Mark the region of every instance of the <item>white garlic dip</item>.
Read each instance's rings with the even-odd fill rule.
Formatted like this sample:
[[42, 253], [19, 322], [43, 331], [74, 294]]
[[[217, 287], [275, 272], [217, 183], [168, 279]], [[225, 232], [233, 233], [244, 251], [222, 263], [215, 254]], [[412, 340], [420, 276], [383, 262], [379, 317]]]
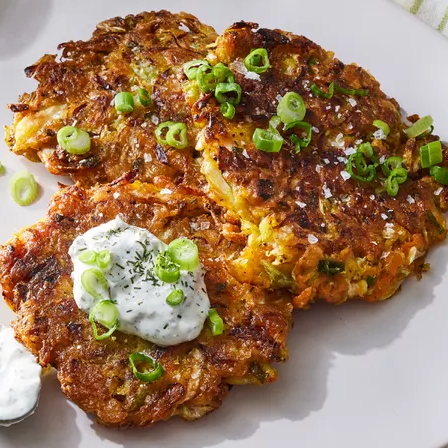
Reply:
[[[167, 245], [147, 230], [126, 224], [119, 216], [113, 220], [91, 229], [75, 239], [69, 250], [74, 267], [72, 274], [74, 299], [80, 309], [89, 313], [98, 302], [83, 287], [81, 277], [84, 271], [93, 267], [80, 261], [79, 256], [83, 251], [90, 250], [96, 251], [109, 250], [112, 255], [111, 265], [102, 272], [108, 284], [109, 296], [104, 298], [112, 301], [118, 307], [118, 331], [138, 336], [160, 346], [170, 346], [193, 340], [200, 334], [209, 311], [210, 303], [204, 280], [205, 272], [201, 264], [192, 272], [182, 270], [178, 281], [171, 283], [165, 283], [155, 274], [155, 263], [157, 255], [167, 249]], [[165, 300], [174, 289], [183, 291], [185, 298], [181, 304], [174, 306], [169, 305]]]
[[32, 414], [37, 405], [41, 387], [41, 368], [32, 354], [14, 338], [14, 333], [12, 328], [6, 327], [0, 324], [0, 426], [9, 426], [22, 420]]

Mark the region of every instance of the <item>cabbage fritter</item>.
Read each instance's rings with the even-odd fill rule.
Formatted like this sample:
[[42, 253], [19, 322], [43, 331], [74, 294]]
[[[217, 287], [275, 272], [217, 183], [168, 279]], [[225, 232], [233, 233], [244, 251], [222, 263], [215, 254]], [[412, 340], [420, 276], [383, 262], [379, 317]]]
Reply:
[[[189, 14], [173, 14], [166, 11], [159, 11], [107, 20], [99, 24], [89, 41], [66, 42], [60, 45], [61, 60], [57, 62], [56, 55], [46, 55], [33, 65], [25, 69], [26, 75], [37, 80], [39, 84], [35, 92], [22, 95], [18, 104], [10, 105], [10, 109], [15, 113], [14, 126], [8, 129], [6, 140], [16, 154], [21, 154], [32, 160], [42, 160], [51, 173], [70, 176], [81, 184], [86, 186], [113, 181], [127, 171], [139, 168], [141, 180], [152, 180], [155, 176], [164, 175], [190, 186], [201, 180], [194, 172], [193, 151], [170, 150], [158, 145], [154, 133], [158, 123], [168, 120], [188, 123], [189, 139], [194, 147], [195, 135], [181, 80], [183, 76], [183, 64], [193, 59], [202, 59], [207, 53], [207, 46], [213, 43], [217, 36], [213, 28], [205, 25]], [[57, 146], [57, 131], [65, 125], [73, 125], [88, 130], [92, 139], [91, 151], [84, 155], [71, 155]], [[116, 112], [113, 101], [116, 93], [123, 91], [137, 92], [138, 88], [145, 88], [152, 94], [151, 106], [143, 107], [137, 100], [134, 114], [124, 115]]]
[[[305, 37], [277, 30], [259, 29], [257, 24], [240, 22], [227, 29], [219, 38], [208, 59], [229, 65], [243, 93], [234, 119], [228, 120], [222, 116], [216, 98], [210, 97], [192, 105], [196, 125], [203, 128], [198, 137], [197, 149], [202, 150], [201, 169], [208, 182], [207, 194], [227, 210], [248, 237], [248, 246], [234, 263], [235, 271], [240, 279], [266, 287], [286, 287], [297, 293], [293, 303], [298, 307], [305, 307], [314, 300], [323, 299], [331, 303], [340, 303], [351, 298], [362, 298], [369, 301], [383, 300], [394, 294], [405, 277], [412, 273], [420, 274], [424, 264], [423, 257], [431, 246], [446, 237], [446, 222], [442, 212], [447, 211], [448, 189], [436, 182], [420, 164], [419, 147], [440, 139], [430, 134], [417, 138], [407, 138], [398, 103], [380, 91], [379, 83], [365, 70], [353, 64], [346, 65]], [[274, 154], [257, 150], [252, 138], [255, 128], [267, 129], [281, 97], [288, 92], [299, 92], [306, 105], [305, 121], [312, 126], [311, 143], [297, 153], [287, 134], [281, 151]], [[409, 179], [402, 185], [396, 198], [387, 194], [380, 166], [373, 181], [365, 183], [349, 177], [347, 159], [364, 143], [370, 143], [379, 165], [392, 156], [402, 157]], [[267, 48], [271, 68], [258, 76], [247, 70], [242, 60], [254, 48]], [[368, 93], [363, 96], [336, 91], [331, 98], [323, 98], [312, 92], [313, 83], [327, 94], [331, 82], [346, 90], [362, 89]], [[390, 133], [379, 132], [373, 123], [377, 119], [389, 124]], [[448, 150], [442, 144], [444, 163], [448, 166]], [[408, 118], [417, 122], [418, 115]]]
[[[204, 193], [225, 210], [223, 230], [224, 237], [244, 246], [229, 266], [237, 280], [266, 288], [285, 288], [295, 293], [294, 305], [303, 308], [318, 298], [336, 304], [355, 297], [375, 302], [390, 297], [410, 273], [420, 274], [424, 265], [424, 256], [431, 246], [446, 237], [447, 188], [439, 185], [420, 164], [419, 148], [439, 138], [430, 133], [418, 138], [407, 138], [398, 103], [384, 94], [374, 77], [356, 64], [346, 65], [307, 38], [282, 31], [259, 28], [257, 24], [244, 22], [234, 24], [215, 40], [214, 32], [190, 17], [190, 32], [169, 41], [169, 51], [151, 43], [167, 34], [149, 25], [159, 19], [168, 29], [175, 28], [181, 18], [162, 12], [117, 19], [100, 24], [91, 41], [65, 44], [64, 59], [60, 64], [46, 57], [28, 71], [41, 83], [35, 94], [23, 96], [16, 106], [15, 124], [8, 131], [9, 143], [14, 151], [32, 158], [40, 157], [53, 173], [69, 174], [84, 185], [111, 180], [132, 167], [139, 169], [140, 180], [151, 181], [162, 173], [178, 185], [186, 185]], [[306, 106], [304, 121], [311, 126], [311, 142], [298, 153], [287, 132], [280, 130], [285, 138], [281, 152], [271, 153], [255, 149], [253, 134], [256, 128], [267, 129], [281, 99], [288, 91], [300, 94]], [[233, 119], [224, 118], [213, 92], [201, 93], [197, 81], [188, 79], [182, 68], [183, 62], [204, 57], [212, 66], [223, 62], [230, 70], [243, 91]], [[92, 133], [93, 150], [83, 156], [70, 156], [57, 145], [55, 135], [60, 126], [75, 123]], [[150, 112], [139, 106], [129, 117], [118, 116], [111, 102], [115, 91], [135, 89], [140, 86], [147, 87], [154, 99]], [[180, 121], [187, 124], [190, 147], [174, 151], [155, 142], [154, 124], [165, 120]], [[347, 167], [348, 157], [366, 143], [370, 143], [379, 166], [372, 181], [364, 182], [351, 178]], [[380, 165], [390, 156], [401, 156], [408, 178], [395, 198], [387, 193]], [[96, 79], [98, 68], [104, 66], [99, 73], [113, 88], [100, 90], [106, 99], [98, 112], [99, 103], [89, 88], [71, 93], [76, 79]], [[267, 50], [270, 68], [262, 73], [248, 72], [243, 59], [257, 47]], [[150, 83], [135, 75], [135, 67], [143, 67], [155, 75]], [[387, 135], [374, 125], [375, 119], [386, 123], [391, 131]], [[164, 58], [165, 52], [178, 51], [169, 65]], [[52, 108], [63, 103], [64, 113], [54, 115]], [[444, 164], [448, 163], [447, 147], [443, 146]], [[329, 94], [332, 82], [338, 87], [333, 95]], [[105, 49], [102, 41], [115, 43]], [[195, 55], [184, 48], [189, 45], [194, 49]], [[143, 140], [134, 139], [135, 135], [144, 135]], [[316, 95], [316, 86], [324, 94]], [[90, 63], [78, 62], [87, 57]]]
[[[4, 246], [0, 247], [0, 277], [6, 302], [18, 315], [13, 325], [16, 336], [38, 359], [42, 366], [50, 365], [56, 368], [64, 393], [85, 411], [94, 414], [102, 424], [121, 427], [144, 426], [178, 415], [188, 420], [196, 419], [217, 408], [232, 385], [253, 383], [260, 384], [274, 381], [277, 375], [271, 363], [287, 360], [286, 336], [291, 325], [291, 297], [282, 292], [271, 292], [237, 281], [227, 269], [226, 260], [239, 251], [240, 247], [222, 237], [221, 210], [207, 199], [193, 194], [191, 190], [168, 183], [157, 186], [134, 182], [129, 174], [118, 183], [88, 190], [76, 186], [64, 189], [53, 198], [46, 218], [19, 233]], [[206, 324], [198, 339], [191, 342], [163, 348], [136, 337], [118, 332], [105, 341], [95, 341], [87, 315], [78, 308], [73, 298], [72, 263], [67, 250], [75, 238], [93, 227], [113, 219], [119, 214], [129, 224], [145, 228], [166, 242], [185, 235], [196, 242], [206, 274], [205, 280], [212, 305], [224, 320], [224, 334], [214, 337]], [[161, 379], [152, 384], [142, 382], [135, 378], [129, 364], [129, 354], [142, 351], [147, 353], [164, 365], [165, 372]]]

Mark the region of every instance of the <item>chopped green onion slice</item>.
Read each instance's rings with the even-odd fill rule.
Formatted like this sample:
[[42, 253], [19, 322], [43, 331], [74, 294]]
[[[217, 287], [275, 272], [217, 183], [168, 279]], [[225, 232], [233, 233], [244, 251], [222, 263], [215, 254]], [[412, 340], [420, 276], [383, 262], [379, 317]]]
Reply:
[[222, 334], [223, 332], [223, 321], [222, 319], [215, 308], [211, 308], [209, 311], [208, 316], [208, 320], [209, 326], [213, 336], [217, 336]]
[[292, 92], [287, 92], [282, 98], [279, 103], [277, 107], [277, 113], [283, 123], [286, 125], [293, 122], [301, 121], [305, 117], [306, 111], [306, 107], [304, 102], [302, 98], [298, 93]]
[[222, 115], [226, 118], [229, 119], [233, 119], [235, 115], [235, 106], [232, 104], [228, 102], [224, 102], [226, 103], [221, 104], [220, 110]]
[[142, 106], [147, 107], [151, 105], [151, 97], [149, 93], [146, 89], [142, 88], [139, 88], [138, 93], [138, 97], [139, 101]]
[[108, 283], [106, 279], [101, 271], [95, 268], [91, 268], [84, 271], [81, 276], [81, 282], [84, 289], [89, 294], [97, 300], [101, 300], [105, 297], [98, 291], [106, 291], [108, 287]]
[[158, 142], [164, 145], [168, 145], [173, 147], [177, 149], [183, 149], [188, 146], [187, 131], [187, 126], [183, 123], [176, 123], [169, 121], [161, 123], [156, 129], [155, 132], [156, 138]]
[[301, 151], [299, 149], [308, 147], [311, 141], [312, 135], [312, 125], [308, 123], [300, 121], [294, 121], [285, 126], [285, 130], [289, 130], [293, 129], [297, 127], [305, 129], [306, 133], [306, 137], [300, 138], [295, 134], [290, 136], [290, 140], [295, 144], [297, 153]]
[[228, 102], [228, 103], [236, 105], [240, 103], [242, 94], [242, 90], [239, 84], [232, 82], [228, 83], [218, 83], [215, 90], [215, 96], [218, 102], [222, 104]]
[[173, 283], [180, 279], [180, 267], [169, 258], [168, 254], [164, 253], [159, 253], [157, 256], [155, 266], [155, 273], [163, 282], [168, 283]]
[[190, 240], [186, 238], [178, 238], [170, 243], [168, 246], [167, 253], [172, 262], [176, 263], [182, 270], [192, 271], [196, 269], [199, 265], [199, 261], [198, 248], [194, 241]]
[[381, 120], [374, 120], [373, 123], [374, 126], [382, 130], [385, 136], [388, 136], [390, 132], [390, 128], [388, 124], [385, 122]]
[[353, 96], [366, 96], [369, 94], [369, 90], [365, 89], [346, 89], [341, 87], [336, 84], [335, 85], [335, 90], [346, 95]]
[[402, 166], [403, 160], [401, 157], [396, 156], [392, 156], [385, 160], [385, 161], [381, 167], [383, 173], [386, 177], [390, 176], [391, 173], [394, 169], [403, 167]]
[[90, 149], [91, 145], [91, 141], [90, 136], [87, 132], [81, 129], [77, 128], [73, 126], [66, 126], [58, 130], [57, 139], [59, 146], [71, 154], [77, 155], [81, 155], [87, 153]]
[[[262, 59], [260, 54], [256, 54], [252, 57], [252, 61], [251, 61], [253, 65], [260, 65]], [[255, 50], [256, 49], [252, 48], [251, 51]]]
[[259, 48], [253, 50], [248, 54], [244, 60], [244, 63], [247, 70], [260, 74], [266, 72], [271, 66], [270, 64], [267, 50], [263, 48]]
[[313, 57], [315, 56], [311, 56], [308, 61], [308, 65], [310, 66], [318, 64], [318, 61]]
[[[160, 363], [155, 361], [153, 358], [141, 352], [136, 353], [132, 353], [129, 357], [130, 364], [132, 368], [134, 376], [138, 379], [142, 381], [152, 383], [156, 381], [162, 377], [164, 373], [164, 369]], [[148, 364], [151, 370], [148, 369]]]
[[219, 81], [216, 77], [213, 71], [213, 67], [207, 64], [208, 65], [203, 65], [198, 68], [197, 71], [196, 79], [200, 89], [202, 92], [207, 93], [214, 91]]
[[168, 145], [167, 138], [168, 131], [172, 125], [176, 124], [175, 123], [171, 121], [166, 121], [158, 125], [155, 131], [155, 135], [158, 142], [163, 145]]
[[315, 83], [311, 85], [310, 89], [313, 94], [321, 98], [327, 99], [331, 99], [333, 97], [335, 85], [333, 81], [329, 86], [329, 90], [328, 93], [325, 92], [318, 87]]
[[366, 157], [368, 158], [372, 158], [374, 155], [373, 147], [372, 146], [370, 142], [366, 142], [361, 144], [360, 143], [358, 150], [360, 152]]
[[91, 264], [96, 264], [97, 252], [93, 250], [86, 250], [79, 255], [78, 259], [83, 263], [93, 265]]
[[38, 185], [33, 175], [29, 171], [23, 170], [25, 171], [20, 171], [14, 174], [10, 181], [10, 189], [11, 195], [13, 199], [18, 205], [23, 206], [28, 206], [36, 200], [38, 193]]
[[120, 92], [115, 95], [114, 103], [115, 101], [115, 108], [117, 112], [128, 114], [128, 113], [132, 113], [134, 109], [134, 99], [131, 93], [127, 92]]
[[176, 306], [180, 304], [184, 300], [185, 296], [183, 291], [178, 289], [175, 289], [170, 293], [166, 299], [166, 302], [171, 306]]
[[445, 167], [436, 166], [432, 166], [430, 169], [430, 174], [435, 180], [444, 185], [448, 185], [448, 169]]
[[3, 172], [3, 165], [0, 161], [0, 174], [4, 173]]
[[428, 136], [431, 135], [434, 130], [434, 126], [432, 125], [429, 127], [430, 128], [418, 137], [423, 138]]
[[218, 83], [233, 83], [235, 80], [233, 74], [229, 68], [227, 67], [222, 63], [218, 63], [213, 67], [212, 72]]
[[184, 72], [188, 79], [192, 80], [196, 79], [198, 68], [204, 65], [210, 66], [207, 60], [193, 60], [183, 65]]
[[431, 116], [426, 116], [422, 118], [421, 118], [410, 127], [404, 131], [408, 137], [409, 138], [414, 138], [422, 134], [428, 130], [432, 125], [433, 124], [433, 120]]
[[277, 130], [278, 126], [281, 124], [281, 120], [279, 116], [277, 115], [273, 115], [270, 120], [269, 123], [270, 127], [274, 129], [275, 130]]
[[266, 129], [257, 128], [254, 132], [252, 139], [257, 149], [261, 150], [265, 152], [279, 152], [283, 144], [284, 140], [278, 132], [274, 129], [264, 130]]
[[[94, 336], [96, 340], [103, 340], [111, 336], [118, 327], [118, 319], [119, 315], [117, 306], [113, 302], [109, 300], [102, 300], [96, 304], [89, 314], [89, 320], [92, 326]], [[99, 335], [97, 327], [95, 321], [106, 327], [109, 331], [103, 334]]]
[[[374, 179], [375, 175], [375, 165], [368, 165], [366, 161], [362, 152], [358, 151], [357, 152], [349, 156], [346, 167], [348, 173], [350, 174], [351, 178], [364, 182], [370, 182]], [[356, 168], [356, 172], [354, 172], [353, 168]]]
[[187, 126], [183, 123], [176, 123], [171, 126], [168, 130], [166, 138], [168, 144], [173, 147], [177, 149], [185, 149], [188, 145], [187, 130]]
[[434, 165], [440, 164], [443, 160], [442, 149], [442, 145], [440, 141], [433, 141], [421, 147], [419, 151], [420, 155], [421, 164], [422, 168], [428, 168]]
[[110, 266], [112, 258], [112, 254], [109, 250], [105, 249], [97, 253], [96, 260], [97, 266], [104, 270], [106, 269]]
[[399, 189], [399, 185], [403, 183], [407, 180], [408, 174], [405, 168], [399, 168], [393, 169], [386, 181], [386, 190], [389, 195], [393, 197], [397, 196]]
[[319, 272], [332, 276], [333, 276], [342, 272], [344, 272], [345, 268], [345, 263], [339, 261], [327, 259], [324, 259], [319, 261], [318, 268]]

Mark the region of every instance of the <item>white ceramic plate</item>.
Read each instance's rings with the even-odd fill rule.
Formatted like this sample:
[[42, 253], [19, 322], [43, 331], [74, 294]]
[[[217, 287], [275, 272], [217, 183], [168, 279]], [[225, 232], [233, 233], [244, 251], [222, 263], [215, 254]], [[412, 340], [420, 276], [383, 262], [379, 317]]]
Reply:
[[[192, 424], [175, 419], [146, 430], [117, 431], [100, 427], [65, 399], [54, 377], [45, 378], [40, 406], [35, 414], [26, 421], [12, 428], [0, 428], [0, 447], [5, 448], [32, 446], [36, 448], [91, 447], [219, 447], [232, 448], [254, 446], [265, 448], [286, 444], [308, 448], [342, 447], [347, 448], [440, 448], [448, 442], [448, 320], [447, 275], [448, 243], [431, 252], [429, 259], [432, 269], [420, 282], [410, 279], [394, 299], [381, 304], [352, 303], [340, 307], [316, 306], [310, 311], [296, 314], [295, 327], [289, 339], [291, 361], [279, 368], [280, 380], [271, 386], [235, 388], [219, 411]], [[34, 90], [34, 83], [25, 78], [22, 70], [46, 52], [53, 53], [59, 42], [88, 38], [97, 22], [110, 17], [154, 9], [187, 10], [220, 31], [233, 22], [244, 19], [306, 35], [327, 49], [331, 49], [345, 62], [355, 61], [372, 72], [382, 84], [385, 91], [396, 98], [407, 111], [434, 116], [436, 131], [448, 141], [448, 41], [387, 0], [265, 0], [186, 1], [54, 0], [0, 0], [0, 123], [10, 123], [12, 116], [2, 105], [15, 101], [21, 92]], [[6, 145], [0, 141], [0, 159], [6, 167], [6, 174], [0, 176], [0, 239], [3, 243], [16, 231], [44, 216], [50, 196], [57, 190], [57, 179], [49, 175], [41, 165], [30, 163], [9, 153]], [[12, 173], [25, 166], [34, 172], [43, 188], [42, 198], [33, 206], [22, 209], [14, 204], [8, 193], [8, 182]], [[0, 322], [8, 323], [13, 314], [0, 302]]]

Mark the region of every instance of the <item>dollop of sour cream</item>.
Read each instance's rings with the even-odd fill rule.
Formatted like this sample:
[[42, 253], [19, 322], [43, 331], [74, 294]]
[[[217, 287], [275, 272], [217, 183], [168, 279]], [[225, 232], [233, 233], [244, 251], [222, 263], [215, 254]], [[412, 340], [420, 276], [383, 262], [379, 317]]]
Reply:
[[41, 368], [34, 357], [25, 347], [15, 340], [12, 328], [7, 327], [0, 325], [0, 426], [8, 426], [19, 421], [28, 416], [33, 412], [37, 405], [38, 400], [41, 387]]
[[[167, 245], [147, 230], [127, 224], [118, 216], [114, 220], [91, 229], [75, 239], [69, 250], [74, 267], [72, 275], [74, 286], [74, 298], [79, 308], [89, 313], [97, 302], [83, 287], [81, 277], [84, 271], [93, 267], [80, 261], [79, 256], [83, 251], [90, 250], [99, 251], [107, 249], [112, 253], [112, 259], [109, 268], [102, 271], [109, 285], [109, 299], [118, 307], [118, 331], [135, 335], [161, 346], [175, 345], [195, 339], [201, 332], [210, 307], [210, 303], [204, 280], [205, 272], [201, 265], [192, 272], [181, 270], [179, 281], [172, 283], [164, 283], [155, 273], [156, 256], [167, 249]], [[185, 298], [181, 304], [173, 306], [165, 301], [173, 289], [182, 290]]]

